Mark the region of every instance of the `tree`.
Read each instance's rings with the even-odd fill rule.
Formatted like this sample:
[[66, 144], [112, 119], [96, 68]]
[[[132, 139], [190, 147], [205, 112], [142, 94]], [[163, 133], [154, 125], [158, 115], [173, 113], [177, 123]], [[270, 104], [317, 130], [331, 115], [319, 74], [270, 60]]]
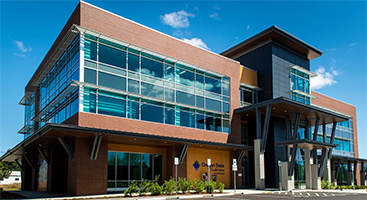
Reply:
[[20, 171], [20, 169], [18, 165], [14, 162], [9, 162], [3, 161], [1, 162], [0, 163], [0, 179], [3, 180], [3, 178], [8, 178], [10, 175], [12, 171]]

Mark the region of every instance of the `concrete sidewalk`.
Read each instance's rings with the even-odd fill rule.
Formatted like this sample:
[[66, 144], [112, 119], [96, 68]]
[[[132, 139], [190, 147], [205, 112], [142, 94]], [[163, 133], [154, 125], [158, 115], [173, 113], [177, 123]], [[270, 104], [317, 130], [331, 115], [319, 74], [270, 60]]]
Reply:
[[[124, 193], [103, 194], [99, 195], [77, 196], [70, 196], [64, 193], [50, 193], [30, 191], [13, 191], [12, 193], [20, 194], [28, 199], [43, 199], [62, 200], [66, 200], [89, 199], [99, 199], [103, 200], [112, 199], [120, 200], [121, 199], [132, 199], [155, 200], [178, 199], [186, 199], [208, 197], [225, 196], [234, 195], [234, 189], [227, 189], [222, 192], [224, 193], [208, 194], [203, 194], [173, 195], [169, 196], [165, 195], [159, 196], [148, 196], [150, 195], [144, 196], [135, 195], [132, 197], [124, 197]], [[360, 190], [342, 190], [344, 191], [338, 190], [293, 190], [292, 193], [309, 192], [324, 192], [345, 193], [367, 193], [367, 190], [362, 189]], [[276, 192], [280, 191], [277, 189], [267, 189], [263, 190], [247, 189], [237, 189], [236, 194], [258, 194]], [[215, 192], [220, 192], [216, 190]]]

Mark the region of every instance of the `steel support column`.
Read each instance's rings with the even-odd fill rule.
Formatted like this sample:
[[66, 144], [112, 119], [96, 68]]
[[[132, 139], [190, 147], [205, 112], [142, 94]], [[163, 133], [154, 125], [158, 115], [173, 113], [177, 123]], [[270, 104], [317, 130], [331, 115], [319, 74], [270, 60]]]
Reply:
[[15, 162], [18, 166], [23, 173], [24, 171], [23, 166], [19, 163], [18, 159], [15, 159]]
[[73, 160], [73, 147], [72, 149], [71, 145], [68, 144], [67, 141], [64, 141], [66, 140], [60, 137], [58, 139], [61, 145], [64, 149], [68, 155], [71, 160]]
[[[289, 167], [288, 176], [292, 176], [293, 174], [295, 162], [295, 158], [298, 145], [296, 144], [294, 144], [292, 150], [291, 157], [291, 161]], [[295, 128], [294, 126], [293, 136], [293, 140], [297, 140], [295, 139], [299, 138], [298, 135], [298, 130], [300, 119], [300, 114], [299, 111], [296, 115]]]
[[100, 146], [102, 140], [103, 134], [101, 135], [96, 135], [93, 140], [93, 144], [91, 150], [90, 159], [93, 160], [97, 160], [98, 155]]
[[[320, 119], [318, 116], [316, 119], [314, 130], [313, 137], [314, 142], [315, 141], [317, 141], [317, 136], [319, 127]], [[317, 151], [315, 150], [313, 150], [313, 163], [315, 164], [319, 163], [317, 161]]]
[[260, 109], [258, 106], [256, 109], [256, 139], [260, 139], [261, 137], [261, 114]]
[[264, 122], [262, 133], [261, 148], [261, 153], [264, 153], [265, 151], [267, 138], [269, 125], [270, 120], [271, 112], [272, 105], [270, 104], [269, 103], [266, 107], [266, 110]]
[[[334, 142], [336, 127], [337, 123], [335, 122], [333, 122], [333, 125], [331, 135], [330, 144], [333, 144]], [[334, 149], [329, 149], [328, 158], [329, 159], [331, 159], [332, 154], [332, 150]]]
[[340, 167], [341, 161], [342, 160], [338, 160], [337, 166], [335, 172], [335, 182], [337, 182], [339, 174]]
[[187, 150], [189, 146], [190, 145], [186, 144], [182, 146], [181, 149], [180, 155], [179, 158], [179, 164], [182, 164], [187, 153]]

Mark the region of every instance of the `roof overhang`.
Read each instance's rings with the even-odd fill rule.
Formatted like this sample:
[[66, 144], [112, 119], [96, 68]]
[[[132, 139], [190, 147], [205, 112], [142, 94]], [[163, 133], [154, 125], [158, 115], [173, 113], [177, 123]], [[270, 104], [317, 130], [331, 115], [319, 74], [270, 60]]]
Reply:
[[300, 140], [290, 140], [286, 141], [276, 142], [279, 146], [285, 146], [292, 147], [297, 144], [297, 148], [302, 149], [314, 150], [315, 149], [333, 148], [339, 145], [329, 143], [312, 140], [306, 139], [302, 139]]
[[332, 158], [333, 159], [337, 160], [346, 161], [357, 162], [355, 161], [359, 162], [357, 161], [362, 162], [366, 162], [367, 164], [367, 159], [357, 158], [353, 157], [337, 156], [333, 155]]
[[271, 116], [279, 117], [280, 118], [284, 118], [288, 115], [291, 120], [295, 120], [297, 113], [300, 113], [300, 123], [304, 122], [309, 121], [310, 125], [313, 126], [315, 125], [316, 118], [320, 118], [320, 124], [326, 124], [335, 122], [339, 122], [349, 120], [349, 116], [319, 107], [311, 105], [309, 105], [299, 102], [293, 100], [285, 97], [281, 97], [265, 101], [245, 107], [235, 109], [234, 112], [236, 114], [240, 114], [243, 120], [250, 120], [256, 118], [256, 109], [259, 108], [261, 113], [266, 113], [266, 106], [270, 104], [272, 105]]
[[274, 41], [306, 57], [310, 60], [322, 56], [323, 52], [308, 44], [292, 35], [281, 29], [275, 26], [269, 28], [242, 42], [220, 54], [231, 58], [235, 58], [242, 53], [260, 46], [268, 41]]
[[134, 145], [147, 145], [157, 147], [179, 146], [184, 145], [188, 145], [191, 147], [233, 151], [243, 151], [241, 150], [250, 151], [254, 148], [246, 145], [227, 143], [221, 143], [206, 141], [164, 136], [130, 132], [125, 132], [113, 130], [94, 128], [82, 127], [73, 125], [61, 124], [53, 124], [49, 123], [27, 138], [0, 157], [0, 161], [13, 161], [17, 159], [21, 159], [24, 154], [30, 149], [35, 149], [40, 146], [44, 148], [50, 147], [58, 142], [58, 137], [67, 138], [91, 138], [98, 135], [105, 135], [102, 137], [112, 143]]

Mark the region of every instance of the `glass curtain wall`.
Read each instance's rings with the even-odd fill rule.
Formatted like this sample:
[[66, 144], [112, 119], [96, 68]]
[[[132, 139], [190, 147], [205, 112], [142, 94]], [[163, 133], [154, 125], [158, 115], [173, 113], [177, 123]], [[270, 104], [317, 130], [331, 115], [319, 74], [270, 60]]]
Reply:
[[[80, 44], [79, 35], [75, 37], [75, 38], [60, 57], [47, 75], [42, 81], [40, 85], [39, 104], [39, 110], [41, 111], [46, 108], [46, 106], [53, 102], [59, 94], [63, 92], [70, 84], [74, 80], [79, 81], [79, 72]], [[61, 123], [73, 115], [78, 111], [78, 88], [76, 88], [64, 98], [58, 102], [43, 116], [41, 117], [39, 125], [42, 126], [47, 122], [56, 123]]]
[[32, 120], [32, 119], [35, 115], [35, 93], [32, 93], [32, 94], [29, 98], [25, 104], [26, 105], [25, 108], [24, 123], [25, 127], [24, 134], [24, 139], [25, 139], [34, 132], [34, 123]]
[[[353, 122], [351, 118], [350, 120], [342, 122], [338, 122], [336, 127], [334, 143], [335, 144], [339, 145], [333, 149], [332, 153], [333, 155], [350, 157], [354, 157], [354, 147], [353, 126]], [[331, 135], [332, 129], [332, 124], [327, 124], [326, 127], [327, 142], [330, 142]], [[317, 140], [319, 141], [323, 141], [323, 130], [322, 126], [319, 126]], [[311, 129], [312, 133], [314, 131], [314, 127], [312, 127]]]
[[84, 82], [104, 87], [116, 92], [112, 93], [101, 89], [84, 88], [84, 112], [89, 112], [129, 118], [188, 127], [229, 133], [229, 112], [230, 108], [229, 85], [229, 78], [224, 76], [219, 76], [205, 72], [140, 51], [130, 48], [99, 38], [94, 37], [86, 34], [84, 42], [84, 55], [85, 61], [84, 78]]
[[143, 180], [154, 180], [156, 176], [159, 176], [159, 181], [162, 185], [163, 175], [163, 156], [158, 154], [144, 154], [136, 153], [118, 152], [108, 151], [108, 177], [107, 186], [109, 191], [119, 190], [123, 190], [129, 187], [130, 183], [134, 180], [139, 183]]

